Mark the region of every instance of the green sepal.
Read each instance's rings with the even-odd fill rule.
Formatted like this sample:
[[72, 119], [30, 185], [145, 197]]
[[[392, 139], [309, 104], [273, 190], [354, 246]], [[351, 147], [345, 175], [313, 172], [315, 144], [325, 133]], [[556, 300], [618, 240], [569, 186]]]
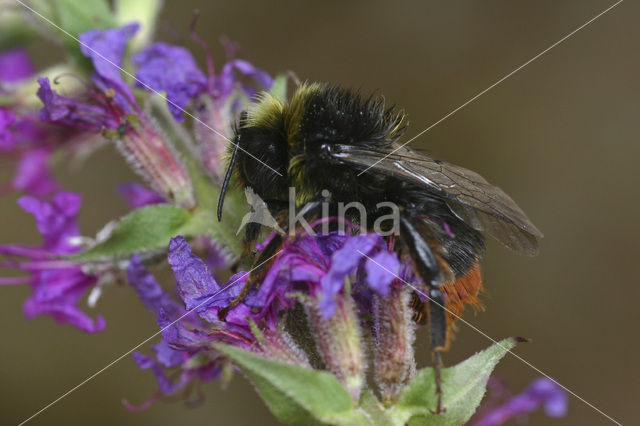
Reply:
[[402, 393], [398, 402], [388, 411], [395, 424], [458, 426], [463, 424], [473, 415], [484, 395], [488, 379], [499, 360], [516, 345], [516, 338], [509, 338], [497, 343], [485, 350], [476, 354], [455, 366], [442, 369], [442, 385], [443, 395], [442, 404], [446, 411], [441, 414], [434, 414], [436, 402], [434, 372], [432, 367], [422, 369]]
[[237, 365], [252, 382], [263, 399], [274, 415], [281, 421], [287, 424], [313, 425], [322, 424], [345, 425], [363, 425], [372, 424], [363, 410], [356, 406], [346, 390], [333, 375], [327, 372], [268, 360], [245, 350], [225, 345], [216, 345], [215, 347]]

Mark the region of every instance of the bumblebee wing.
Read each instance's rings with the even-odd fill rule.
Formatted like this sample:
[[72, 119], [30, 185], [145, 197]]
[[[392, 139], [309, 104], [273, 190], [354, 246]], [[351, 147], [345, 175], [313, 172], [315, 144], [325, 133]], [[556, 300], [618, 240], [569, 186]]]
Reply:
[[417, 184], [442, 195], [453, 213], [467, 224], [479, 231], [484, 231], [508, 247], [522, 254], [529, 255], [537, 254], [539, 240], [543, 235], [518, 206], [503, 190], [489, 183], [477, 173], [459, 166], [441, 161], [396, 144], [387, 152], [364, 149], [352, 146], [342, 146], [330, 150], [329, 155], [336, 161], [354, 166], [369, 173], [380, 173]]

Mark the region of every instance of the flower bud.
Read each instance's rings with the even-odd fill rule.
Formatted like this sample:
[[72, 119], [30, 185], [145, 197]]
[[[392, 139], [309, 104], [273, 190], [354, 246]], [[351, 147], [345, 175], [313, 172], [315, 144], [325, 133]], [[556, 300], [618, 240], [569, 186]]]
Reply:
[[311, 328], [315, 336], [317, 349], [325, 364], [327, 369], [339, 380], [351, 395], [354, 401], [358, 401], [363, 384], [365, 380], [366, 362], [363, 352], [359, 322], [357, 317], [355, 304], [350, 294], [346, 291], [345, 294], [338, 294], [336, 300], [336, 310], [328, 319], [324, 319], [322, 312], [318, 306], [317, 299], [307, 304], [307, 314]]
[[252, 350], [265, 358], [284, 363], [296, 365], [311, 368], [307, 355], [295, 342], [291, 336], [287, 332], [282, 329], [268, 329], [260, 330], [254, 322], [250, 322], [251, 329], [257, 341]]
[[146, 178], [153, 188], [168, 199], [186, 208], [192, 208], [195, 204], [192, 186], [189, 176], [176, 151], [149, 118], [132, 115], [127, 115], [126, 124], [121, 125], [116, 131], [108, 131], [107, 136], [117, 140], [117, 145], [139, 174]]
[[225, 162], [221, 160], [229, 143], [228, 140], [232, 135], [232, 127], [233, 120], [231, 112], [231, 106], [229, 100], [219, 99], [215, 100], [208, 96], [204, 95], [197, 99], [198, 104], [196, 110], [196, 115], [197, 119], [194, 124], [194, 131], [200, 150], [203, 165], [208, 174], [214, 178], [217, 182], [222, 182], [225, 172]]
[[416, 366], [413, 345], [415, 339], [414, 324], [412, 320], [413, 312], [410, 306], [410, 292], [396, 282], [391, 287], [389, 295], [385, 297], [376, 296], [374, 300], [375, 329], [374, 368], [375, 380], [384, 403], [388, 404], [395, 401], [404, 387], [416, 375]]

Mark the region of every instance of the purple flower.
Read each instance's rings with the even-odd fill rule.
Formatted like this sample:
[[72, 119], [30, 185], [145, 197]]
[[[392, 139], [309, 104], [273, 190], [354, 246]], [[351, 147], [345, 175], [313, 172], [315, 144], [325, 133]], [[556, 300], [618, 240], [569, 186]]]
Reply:
[[8, 109], [4, 108], [0, 108], [0, 149], [5, 150], [5, 151], [14, 148], [14, 139], [12, 129], [13, 125], [16, 121], [16, 117], [14, 113]]
[[146, 308], [153, 312], [156, 316], [167, 315], [173, 318], [177, 318], [184, 314], [184, 310], [180, 304], [172, 299], [163, 289], [156, 280], [146, 269], [142, 264], [138, 255], [134, 255], [131, 260], [127, 272], [127, 280], [133, 286], [137, 293], [139, 298]]
[[[76, 306], [85, 292], [96, 284], [98, 277], [85, 274], [80, 267], [72, 262], [58, 259], [59, 255], [75, 253], [79, 248], [74, 244], [72, 238], [80, 235], [76, 220], [81, 202], [80, 195], [68, 192], [58, 192], [49, 203], [29, 196], [22, 197], [17, 201], [23, 209], [35, 217], [37, 226], [43, 237], [43, 245], [36, 247], [17, 245], [8, 245], [0, 246], [0, 253], [10, 260], [4, 264], [8, 267], [18, 268], [31, 274], [21, 280], [31, 285], [33, 293], [25, 302], [24, 310], [27, 317], [46, 314], [51, 316], [61, 323], [69, 323], [86, 332], [98, 332], [104, 329], [106, 320], [100, 315], [94, 320]], [[16, 279], [0, 279], [0, 283], [19, 283]]]
[[273, 81], [269, 74], [245, 60], [239, 59], [235, 59], [225, 64], [220, 74], [216, 80], [215, 88], [218, 92], [218, 96], [224, 99], [228, 97], [236, 88], [240, 89], [250, 98], [260, 91], [268, 90], [272, 87]]
[[119, 185], [117, 189], [120, 194], [132, 208], [137, 209], [149, 205], [165, 203], [166, 201], [161, 195], [141, 184], [132, 182]]
[[[178, 284], [178, 292], [185, 305], [187, 310], [193, 310], [198, 313], [201, 318], [213, 324], [220, 325], [218, 318], [219, 309], [227, 307], [233, 300], [237, 298], [248, 277], [248, 272], [240, 272], [231, 277], [225, 286], [219, 286], [205, 263], [197, 256], [193, 254], [189, 245], [183, 237], [177, 236], [170, 241], [168, 260]], [[273, 304], [273, 299], [267, 301], [268, 305], [263, 305], [256, 303], [255, 295], [256, 291], [252, 290], [246, 302], [241, 302], [228, 312], [224, 325], [225, 329], [221, 335], [231, 330], [237, 339], [234, 343], [244, 346], [248, 346], [241, 336], [252, 339], [249, 321], [259, 322], [263, 320], [266, 324], [274, 325], [281, 306]], [[248, 306], [249, 300], [254, 300], [254, 305]], [[251, 307], [257, 309], [257, 313], [252, 312]], [[214, 336], [217, 332], [210, 332], [209, 336]]]
[[354, 284], [370, 289], [381, 295], [387, 295], [390, 285], [401, 266], [395, 254], [388, 251], [387, 244], [382, 237], [374, 233], [351, 236], [334, 233], [327, 235], [316, 236], [300, 233], [294, 241], [285, 241], [283, 247], [267, 272], [258, 291], [248, 296], [245, 303], [253, 308], [269, 306], [276, 302], [285, 307], [290, 306], [292, 302], [286, 294], [302, 285], [311, 296], [318, 297], [321, 310], [324, 318], [328, 318], [335, 312], [337, 295], [343, 290], [346, 278], [363, 270], [367, 274], [362, 282], [355, 281]]
[[540, 406], [544, 407], [546, 414], [551, 417], [561, 417], [566, 414], [568, 401], [566, 392], [552, 380], [545, 378], [538, 378], [531, 385], [520, 394], [513, 397], [501, 406], [494, 408], [475, 423], [475, 426], [498, 426], [503, 424], [509, 419], [527, 414], [537, 410]]
[[196, 63], [189, 51], [182, 47], [174, 46], [164, 43], [154, 43], [136, 55], [132, 60], [138, 68], [136, 76], [138, 81], [135, 86], [143, 88], [151, 88], [156, 91], [165, 91], [168, 99], [168, 107], [176, 121], [184, 121], [182, 110], [189, 104], [190, 100], [207, 90], [207, 79], [203, 72], [198, 68]]
[[151, 119], [142, 113], [128, 85], [121, 79], [119, 67], [122, 61], [127, 39], [131, 37], [138, 28], [138, 24], [130, 24], [119, 29], [99, 30], [92, 30], [78, 36], [83, 43], [82, 52], [92, 60], [97, 73], [84, 96], [77, 98], [64, 97], [52, 90], [49, 80], [45, 78], [39, 79], [40, 87], [38, 94], [44, 105], [42, 112], [42, 119], [70, 127], [99, 132], [118, 143], [119, 147], [133, 164], [137, 172], [148, 180], [152, 187], [167, 199], [190, 209], [195, 203], [189, 175], [170, 142], [165, 138]]
[[15, 110], [10, 107], [0, 107], [0, 152], [7, 153], [13, 152], [33, 146], [54, 145], [61, 139], [59, 132], [53, 131], [45, 132], [41, 127], [36, 114]]
[[93, 81], [104, 90], [110, 87], [116, 88], [118, 93], [126, 97], [129, 103], [135, 104], [130, 88], [122, 79], [121, 74], [121, 67], [126, 47], [127, 41], [135, 35], [139, 28], [139, 24], [135, 23], [131, 23], [119, 28], [115, 28], [103, 30], [96, 29], [85, 32], [78, 36], [81, 44], [81, 50], [84, 55], [92, 60], [98, 78]]
[[33, 66], [25, 50], [21, 49], [14, 49], [0, 53], [0, 81], [11, 82], [22, 80], [31, 76], [34, 72]]
[[48, 78], [38, 78], [40, 86], [37, 93], [44, 106], [41, 112], [41, 121], [53, 122], [67, 126], [98, 132], [105, 128], [114, 129], [120, 125], [125, 115], [125, 111], [116, 106], [107, 95], [93, 88], [86, 95], [86, 99], [70, 98], [60, 95], [52, 88]]
[[[218, 308], [228, 306], [231, 300], [235, 299], [246, 279], [247, 274], [242, 272], [232, 277], [227, 285], [221, 288], [211, 276], [207, 267], [192, 251], [184, 238], [176, 237], [170, 242], [169, 260], [178, 283], [178, 292], [187, 308], [172, 299], [141, 264], [137, 256], [132, 257], [126, 276], [145, 306], [156, 314], [158, 324], [161, 328], [162, 342], [154, 346], [155, 358], [134, 352], [134, 358], [140, 368], [152, 370], [158, 382], [160, 392], [139, 408], [145, 408], [156, 399], [163, 395], [168, 395], [183, 389], [194, 380], [204, 381], [221, 377], [222, 368], [228, 368], [228, 361], [212, 348], [211, 344], [217, 342], [241, 347], [263, 355], [308, 366], [306, 359], [299, 358], [301, 353], [283, 333], [256, 315], [243, 303], [231, 309], [224, 321], [218, 320]], [[250, 320], [260, 321], [264, 340], [258, 341], [250, 328]], [[167, 373], [167, 368], [178, 368], [180, 373], [177, 379], [171, 379]], [[136, 408], [127, 403], [128, 408]]]
[[46, 149], [35, 149], [28, 150], [21, 156], [13, 182], [14, 189], [36, 196], [41, 197], [48, 195], [58, 189], [58, 184], [53, 177], [49, 168], [50, 151]]
[[82, 53], [92, 61], [96, 74], [92, 79], [95, 85], [89, 88], [83, 99], [75, 98], [70, 98], [60, 95], [52, 89], [48, 78], [39, 78], [40, 87], [37, 93], [44, 105], [41, 115], [42, 121], [51, 121], [70, 126], [97, 131], [107, 128], [114, 129], [123, 123], [124, 116], [131, 110], [140, 111], [130, 88], [122, 79], [120, 68], [128, 39], [135, 34], [139, 26], [134, 23], [118, 28], [103, 30], [91, 30], [79, 35]]
[[[127, 279], [134, 288], [143, 304], [157, 316], [163, 339], [160, 343], [154, 346], [155, 359], [137, 352], [132, 354], [139, 367], [143, 369], [150, 368], [156, 377], [161, 395], [168, 395], [178, 391], [194, 380], [206, 381], [220, 376], [220, 363], [217, 358], [199, 355], [208, 349], [207, 343], [211, 341], [206, 334], [199, 331], [205, 329], [205, 325], [196, 317], [187, 313], [183, 306], [170, 297], [140, 262], [138, 255], [132, 258], [127, 271]], [[180, 366], [181, 372], [177, 380], [171, 380], [164, 369]], [[135, 409], [130, 404], [126, 404], [128, 408]], [[146, 408], [149, 404], [145, 403], [142, 408]], [[156, 400], [157, 396], [148, 401]]]

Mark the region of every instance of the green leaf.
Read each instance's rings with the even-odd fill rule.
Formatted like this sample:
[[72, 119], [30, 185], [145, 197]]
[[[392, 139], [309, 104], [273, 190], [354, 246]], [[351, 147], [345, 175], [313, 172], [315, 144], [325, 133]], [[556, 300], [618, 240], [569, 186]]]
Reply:
[[167, 204], [160, 204], [145, 207], [134, 211], [123, 217], [106, 240], [83, 252], [74, 255], [69, 258], [78, 261], [87, 261], [107, 259], [118, 259], [127, 258], [135, 253], [161, 250], [167, 248], [170, 238], [182, 234], [182, 229], [189, 221], [191, 217], [188, 212], [178, 207]]
[[442, 369], [443, 407], [447, 410], [442, 414], [433, 414], [436, 403], [434, 375], [433, 368], [423, 368], [406, 388], [397, 404], [390, 409], [390, 415], [396, 424], [458, 426], [463, 424], [472, 416], [483, 397], [486, 390], [486, 384], [489, 377], [498, 362], [516, 343], [516, 339], [509, 338], [495, 344], [481, 352], [453, 367]]
[[[105, 0], [57, 0], [53, 3], [55, 6], [59, 25], [66, 31], [77, 38], [79, 34], [92, 29], [104, 29], [117, 26], [108, 2]], [[72, 58], [81, 64], [88, 64], [87, 59], [81, 54], [79, 42], [65, 35], [60, 36], [64, 42], [68, 52]]]
[[232, 360], [243, 371], [256, 387], [261, 396], [276, 417], [281, 421], [288, 424], [302, 424], [306, 425], [321, 424], [346, 425], [364, 425], [372, 423], [362, 411], [356, 407], [349, 394], [333, 375], [325, 371], [314, 370], [298, 366], [281, 363], [265, 359], [245, 350], [225, 345], [216, 345], [217, 349]]
[[389, 418], [382, 405], [375, 396], [369, 389], [365, 389], [360, 397], [359, 406], [359, 410], [364, 413], [364, 414], [371, 424], [378, 426], [393, 426], [393, 421]]

